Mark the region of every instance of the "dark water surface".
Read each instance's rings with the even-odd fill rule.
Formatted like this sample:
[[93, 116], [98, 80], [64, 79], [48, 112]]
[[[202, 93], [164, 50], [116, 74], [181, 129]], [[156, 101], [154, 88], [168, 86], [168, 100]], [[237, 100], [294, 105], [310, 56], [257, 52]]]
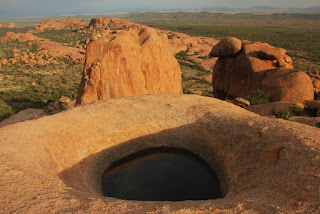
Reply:
[[126, 163], [122, 164], [108, 171], [103, 175], [102, 186], [103, 195], [107, 197], [112, 197], [120, 199], [148, 201], [172, 201], [195, 200], [203, 200], [221, 198], [222, 196], [219, 183], [217, 178], [210, 168], [199, 159], [187, 154], [171, 153], [156, 153], [138, 158]]

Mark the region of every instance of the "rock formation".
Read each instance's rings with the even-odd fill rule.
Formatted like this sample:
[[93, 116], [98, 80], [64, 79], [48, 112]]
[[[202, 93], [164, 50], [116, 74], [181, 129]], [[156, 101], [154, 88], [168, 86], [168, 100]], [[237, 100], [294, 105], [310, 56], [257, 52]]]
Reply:
[[[281, 48], [277, 48], [265, 43], [256, 42], [251, 44], [243, 44], [240, 52], [234, 51], [235, 55], [231, 56], [230, 49], [239, 50], [239, 42], [235, 43], [224, 41], [217, 45], [219, 48], [213, 48], [212, 53], [219, 58], [213, 70], [213, 84], [214, 96], [220, 99], [240, 97], [244, 97], [250, 95], [255, 91], [262, 88], [271, 93], [271, 97], [272, 101], [302, 102], [306, 100], [314, 98], [312, 82], [308, 76], [303, 72], [293, 70], [292, 59], [286, 54], [286, 50]], [[276, 89], [272, 87], [273, 81], [277, 81]], [[279, 76], [280, 79], [275, 78]]]
[[17, 40], [19, 42], [23, 42], [39, 40], [45, 40], [43, 39], [38, 37], [30, 33], [21, 33], [7, 32], [4, 37], [0, 38], [0, 41], [5, 42], [14, 41], [12, 40]]
[[196, 55], [204, 56], [209, 55], [210, 52], [213, 46], [217, 44], [220, 41], [212, 38], [202, 37], [193, 37], [182, 33], [167, 31], [161, 31], [167, 34], [169, 39], [170, 49], [173, 54], [177, 54], [181, 51], [185, 51], [189, 54], [193, 56], [196, 51], [197, 53]]
[[[106, 100], [78, 107], [64, 112], [34, 120], [0, 128], [0, 170], [1, 178], [0, 187], [1, 191], [0, 210], [4, 213], [44, 213], [49, 211], [53, 213], [148, 213], [302, 213], [318, 213], [320, 205], [319, 185], [320, 181], [320, 133], [318, 128], [287, 121], [264, 118], [241, 108], [220, 100], [192, 95], [146, 95]], [[164, 201], [132, 201], [103, 197], [101, 189], [101, 176], [110, 165], [121, 158], [145, 149], [161, 147], [183, 148], [199, 156], [217, 173], [225, 198], [210, 200], [172, 202]]]
[[[74, 61], [80, 62], [84, 62], [84, 54], [85, 50], [83, 48], [79, 48], [67, 46], [60, 43], [54, 42], [48, 39], [41, 38], [34, 35], [30, 33], [21, 33], [7, 32], [4, 37], [1, 38], [0, 41], [5, 41], [7, 42], [15, 40], [19, 42], [30, 42], [29, 46], [30, 45], [34, 44], [38, 47], [37, 50], [38, 51], [37, 55], [44, 55], [42, 54], [49, 55], [53, 57], [62, 57], [67, 58]], [[21, 57], [18, 53], [12, 58], [15, 62], [22, 61], [30, 65], [40, 64], [41, 65], [53, 63], [55, 64], [54, 60], [50, 60], [46, 62], [43, 61], [41, 57], [37, 60], [34, 59], [34, 57], [30, 56], [31, 60], [28, 59], [28, 57]]]
[[19, 28], [19, 26], [18, 26], [14, 23], [9, 23], [8, 25], [4, 25], [0, 24], [0, 28], [11, 28], [9, 29], [15, 28]]
[[266, 72], [264, 79], [261, 83], [260, 88], [262, 90], [269, 93], [273, 101], [292, 102], [298, 102], [302, 103], [307, 100], [314, 100], [314, 90], [312, 82], [309, 76], [304, 72], [298, 70], [290, 69], [284, 69], [278, 68], [273, 70]]
[[211, 56], [216, 57], [227, 57], [236, 55], [241, 49], [242, 47], [242, 41], [234, 37], [227, 37], [213, 47], [210, 53]]
[[88, 28], [91, 30], [99, 29], [102, 30], [126, 30], [137, 29], [141, 27], [141, 25], [125, 20], [117, 18], [92, 18], [90, 22]]
[[169, 50], [167, 36], [151, 28], [145, 27], [128, 31], [119, 31], [111, 34], [97, 35], [93, 36], [92, 40], [88, 45], [86, 53], [86, 62], [77, 98], [77, 105], [108, 98], [137, 95], [142, 94], [169, 93], [177, 94], [182, 92], [181, 83], [181, 72], [179, 64]]
[[74, 30], [81, 29], [87, 27], [88, 23], [89, 22], [76, 18], [70, 17], [66, 18], [64, 17], [54, 20], [48, 20], [42, 21], [37, 25], [35, 27], [33, 31], [32, 32], [38, 33], [43, 32], [47, 29], [53, 29], [57, 30], [66, 29]]

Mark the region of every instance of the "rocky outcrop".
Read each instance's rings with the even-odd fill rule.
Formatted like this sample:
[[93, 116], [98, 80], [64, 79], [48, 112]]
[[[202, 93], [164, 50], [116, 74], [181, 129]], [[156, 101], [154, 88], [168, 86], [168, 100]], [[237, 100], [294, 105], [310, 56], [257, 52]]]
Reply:
[[17, 114], [13, 115], [10, 117], [0, 122], [0, 128], [6, 126], [17, 123], [22, 122], [27, 120], [31, 120], [39, 118], [44, 116], [47, 115], [43, 109], [34, 109], [30, 108], [18, 112]]
[[211, 56], [216, 57], [227, 57], [236, 55], [241, 49], [242, 47], [242, 41], [234, 37], [227, 37], [221, 41], [216, 45], [213, 47], [210, 53]]
[[173, 54], [177, 54], [181, 51], [186, 51], [188, 54], [193, 55], [205, 56], [209, 55], [210, 52], [213, 46], [217, 44], [220, 41], [215, 39], [206, 37], [193, 37], [182, 33], [166, 31], [162, 31], [167, 34], [169, 39], [170, 49]]
[[[320, 179], [320, 133], [318, 128], [287, 121], [264, 118], [231, 104], [215, 99], [191, 95], [146, 95], [106, 100], [82, 106], [54, 115], [1, 128], [0, 133], [0, 168], [1, 180], [0, 185], [1, 193], [0, 208], [3, 213], [43, 213], [49, 210], [53, 213], [122, 213], [264, 213], [317, 213], [320, 205], [319, 187]], [[103, 197], [101, 189], [101, 177], [107, 168], [116, 161], [142, 150], [161, 147], [186, 149], [200, 157], [217, 173], [223, 191], [224, 199], [173, 202], [163, 201], [134, 201]]]
[[141, 25], [125, 20], [117, 18], [92, 18], [90, 22], [88, 28], [91, 30], [99, 29], [102, 30], [126, 30], [137, 29], [141, 27]]
[[14, 23], [9, 23], [8, 25], [4, 25], [0, 24], [0, 28], [11, 28], [9, 29], [16, 28], [21, 28]]
[[[231, 57], [231, 52], [226, 52], [230, 54], [221, 54], [226, 51], [222, 48], [232, 46], [230, 42], [226, 42], [227, 46], [223, 43], [217, 44], [218, 48], [213, 48], [214, 56], [220, 56], [213, 70], [213, 75], [212, 77], [214, 96], [220, 99], [240, 97], [244, 97], [250, 95], [257, 90], [263, 88], [266, 92], [271, 94], [272, 101], [304, 102], [304, 100], [313, 99], [313, 91], [311, 93], [312, 83], [309, 77], [302, 72], [293, 69], [292, 63], [292, 59], [286, 54], [286, 50], [281, 48], [277, 48], [265, 43], [256, 42], [251, 44], [242, 44], [242, 49]], [[277, 82], [276, 86], [272, 87], [273, 82]], [[294, 92], [300, 92], [297, 94], [287, 94]], [[239, 47], [239, 40], [236, 47]], [[288, 77], [284, 76], [288, 73]], [[285, 83], [282, 81], [289, 81]]]
[[265, 73], [264, 80], [261, 82], [260, 89], [266, 92], [270, 93], [271, 99], [272, 101], [293, 102], [298, 102], [302, 103], [307, 100], [314, 100], [314, 90], [312, 82], [309, 76], [304, 72], [298, 70], [290, 69], [274, 69]]
[[64, 17], [54, 20], [48, 20], [42, 21], [37, 25], [35, 27], [33, 31], [33, 32], [38, 33], [43, 32], [48, 29], [48, 30], [52, 29], [57, 30], [65, 29], [76, 30], [84, 28], [88, 26], [88, 22], [77, 18], [70, 17], [66, 18]]
[[93, 36], [92, 40], [88, 45], [86, 53], [86, 62], [81, 82], [78, 93], [77, 104], [78, 105], [98, 100], [116, 97], [137, 95], [142, 94], [170, 93], [175, 94], [182, 92], [181, 83], [181, 71], [178, 62], [170, 52], [168, 46], [168, 41], [166, 35], [160, 33], [154, 29], [145, 27], [128, 31], [121, 31], [109, 34], [99, 35]]
[[36, 55], [39, 57], [22, 55], [18, 53], [14, 53], [14, 55], [11, 61], [16, 62], [21, 61], [30, 65], [34, 65], [38, 64], [43, 65], [52, 63], [56, 65], [55, 61], [57, 61], [52, 59], [48, 60], [42, 60], [42, 56], [46, 55], [47, 58], [49, 54], [52, 57], [63, 57], [75, 61], [80, 62], [84, 62], [84, 54], [85, 50], [81, 47], [79, 48], [67, 46], [60, 43], [54, 42], [48, 39], [41, 38], [34, 35], [30, 33], [19, 33], [7, 32], [4, 37], [1, 38], [0, 41], [4, 41], [7, 42], [11, 41], [26, 42], [31, 46], [33, 44], [37, 46], [37, 51]]
[[4, 37], [0, 38], [0, 41], [5, 42], [7, 42], [17, 40], [19, 42], [23, 42], [39, 40], [45, 40], [43, 39], [38, 37], [30, 33], [21, 33], [7, 32]]
[[320, 117], [320, 100], [309, 100], [305, 102], [307, 103], [306, 104], [311, 111], [312, 111], [315, 116]]

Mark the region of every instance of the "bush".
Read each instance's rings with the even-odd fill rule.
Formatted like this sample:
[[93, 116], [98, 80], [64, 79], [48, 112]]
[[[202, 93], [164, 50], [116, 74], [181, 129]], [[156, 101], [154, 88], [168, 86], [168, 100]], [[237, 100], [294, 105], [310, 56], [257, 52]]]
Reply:
[[201, 79], [200, 80], [199, 78], [198, 83], [204, 84], [208, 84], [211, 85], [210, 82], [203, 78]]
[[293, 105], [295, 106], [289, 107], [295, 112], [303, 111], [303, 108], [297, 105]]
[[278, 112], [277, 114], [274, 115], [278, 118], [280, 118], [285, 120], [289, 120], [292, 115], [291, 114], [289, 110], [288, 109], [282, 112]]
[[250, 100], [251, 105], [258, 105], [268, 103], [270, 102], [270, 94], [258, 89], [258, 90], [254, 92], [252, 96], [248, 96], [244, 98], [248, 100], [249, 102]]
[[202, 96], [213, 97], [213, 92], [208, 90], [204, 90], [201, 95]]
[[183, 89], [183, 94], [195, 94], [193, 92], [188, 89], [184, 88]]

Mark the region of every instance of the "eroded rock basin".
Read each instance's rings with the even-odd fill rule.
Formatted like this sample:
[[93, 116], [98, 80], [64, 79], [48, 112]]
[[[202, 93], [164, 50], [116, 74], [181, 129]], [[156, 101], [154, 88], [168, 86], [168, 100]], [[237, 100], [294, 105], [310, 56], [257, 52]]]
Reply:
[[[146, 95], [142, 96], [104, 100], [74, 108], [57, 114], [0, 128], [0, 210], [5, 213], [169, 213], [318, 213], [320, 206], [319, 184], [320, 180], [320, 134], [317, 128], [289, 121], [265, 118], [223, 101], [194, 95]], [[112, 197], [104, 197], [101, 186], [102, 175], [109, 166], [131, 154], [144, 150], [163, 147], [168, 148], [176, 148], [189, 151], [204, 160], [219, 178], [223, 198], [202, 200], [162, 201], [125, 200]]]
[[[131, 160], [122, 159], [104, 173], [102, 183], [102, 189], [104, 196], [128, 200], [153, 201], [173, 201], [196, 200], [204, 200], [221, 198], [222, 196], [218, 179], [215, 174], [206, 163], [196, 156], [185, 151], [173, 152], [153, 152], [149, 151], [151, 154], [142, 155]], [[155, 149], [159, 151], [167, 149]]]

